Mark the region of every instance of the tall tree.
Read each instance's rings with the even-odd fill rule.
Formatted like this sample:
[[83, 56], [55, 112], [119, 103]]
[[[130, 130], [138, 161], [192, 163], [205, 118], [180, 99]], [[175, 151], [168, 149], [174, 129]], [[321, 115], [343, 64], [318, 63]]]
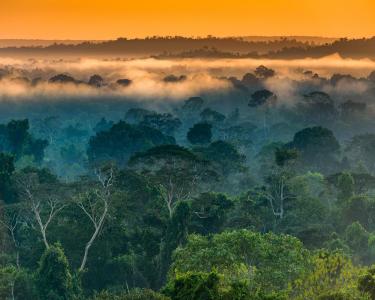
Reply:
[[199, 189], [203, 188], [216, 179], [216, 174], [208, 162], [199, 158], [186, 148], [174, 145], [165, 145], [153, 148], [143, 153], [138, 154], [132, 157], [129, 163], [131, 168], [150, 177], [153, 182], [161, 188], [165, 204], [171, 219], [178, 201], [182, 201], [187, 200], [197, 193]]

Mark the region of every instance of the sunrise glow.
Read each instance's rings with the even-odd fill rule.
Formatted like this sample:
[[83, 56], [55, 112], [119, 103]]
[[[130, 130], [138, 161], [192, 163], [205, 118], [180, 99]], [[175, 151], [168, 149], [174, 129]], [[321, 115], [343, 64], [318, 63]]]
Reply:
[[136, 1], [114, 0], [78, 0], [0, 0], [0, 38], [57, 39], [111, 39], [119, 36], [134, 37], [141, 37], [157, 35], [164, 35], [205, 36], [209, 34], [217, 36], [276, 35], [303, 35], [333, 37], [369, 37], [375, 35], [375, 2], [371, 0], [262, 0], [190, 0], [178, 1], [166, 0], [156, 1], [140, 0]]

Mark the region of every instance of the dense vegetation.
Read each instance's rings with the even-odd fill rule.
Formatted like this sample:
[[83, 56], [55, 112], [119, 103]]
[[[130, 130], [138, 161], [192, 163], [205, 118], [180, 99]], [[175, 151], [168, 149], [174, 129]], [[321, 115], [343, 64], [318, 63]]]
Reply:
[[[3, 123], [0, 127], [0, 299], [58, 299], [127, 300], [264, 299], [375, 299], [375, 182], [375, 136], [371, 102], [375, 95], [375, 81], [372, 77], [357, 79], [351, 76], [338, 74], [326, 79], [305, 71], [305, 79], [295, 83], [300, 94], [291, 102], [267, 88], [266, 82], [276, 76], [275, 71], [262, 66], [240, 79], [231, 78], [234, 88], [226, 94], [212, 94], [152, 107], [141, 101], [62, 101], [23, 103], [1, 102]], [[333, 88], [340, 85], [366, 84], [369, 88], [364, 91], [343, 94]], [[97, 74], [90, 82], [98, 88], [103, 80]], [[70, 80], [56, 76], [50, 84]], [[13, 118], [17, 114], [28, 119]]]

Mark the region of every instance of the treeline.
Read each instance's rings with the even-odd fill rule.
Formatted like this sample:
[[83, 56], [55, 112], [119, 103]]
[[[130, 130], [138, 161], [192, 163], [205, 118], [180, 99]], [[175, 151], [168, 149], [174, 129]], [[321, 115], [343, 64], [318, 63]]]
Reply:
[[44, 47], [12, 47], [0, 48], [0, 54], [13, 56], [16, 55], [28, 55], [35, 56], [46, 55], [50, 56], [59, 55], [111, 56], [115, 55], [119, 57], [132, 55], [141, 56], [174, 57], [229, 57], [236, 58], [240, 57], [282, 59], [292, 59], [312, 57], [316, 58], [331, 55], [337, 53], [343, 57], [347, 57], [355, 59], [364, 58], [374, 59], [375, 42], [375, 38], [349, 39], [344, 38], [323, 44], [316, 44], [312, 42], [305, 42], [294, 39], [283, 38], [267, 41], [250, 41], [239, 38], [217, 38], [213, 37], [199, 38], [175, 37], [153, 37], [142, 39], [131, 39], [121, 38], [112, 41], [96, 42], [84, 42], [76, 44], [55, 44]]

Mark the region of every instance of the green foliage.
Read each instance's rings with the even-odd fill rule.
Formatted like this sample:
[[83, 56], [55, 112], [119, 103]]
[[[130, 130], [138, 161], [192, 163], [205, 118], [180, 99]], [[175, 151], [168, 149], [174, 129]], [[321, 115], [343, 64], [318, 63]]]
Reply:
[[341, 299], [342, 295], [349, 295], [355, 299], [360, 296], [357, 287], [357, 282], [362, 270], [353, 266], [353, 265], [349, 258], [338, 252], [324, 252], [319, 252], [312, 258], [312, 266], [304, 276], [302, 276], [293, 283], [291, 287], [291, 298], [296, 299], [330, 299], [333, 297], [340, 297], [336, 299]]
[[115, 293], [111, 293], [107, 291], [104, 291], [100, 293], [95, 295], [92, 299], [93, 300], [169, 300], [170, 298], [168, 297], [148, 289], [133, 289], [128, 292], [124, 292], [119, 294]]
[[160, 277], [162, 281], [165, 279], [164, 277], [167, 273], [171, 263], [172, 252], [179, 246], [182, 246], [186, 241], [188, 233], [188, 227], [190, 219], [190, 207], [188, 203], [184, 202], [178, 202], [171, 219], [166, 230], [165, 238], [161, 246], [161, 273]]
[[339, 189], [338, 199], [340, 202], [344, 202], [351, 198], [353, 196], [354, 192], [354, 179], [352, 175], [350, 173], [344, 172], [338, 178], [338, 191]]
[[173, 281], [169, 283], [165, 290], [166, 294], [171, 297], [172, 300], [215, 300], [220, 299], [219, 285], [220, 281], [219, 275], [215, 272], [208, 273], [194, 272], [189, 272], [182, 274], [177, 274]]
[[42, 300], [44, 299], [49, 300], [65, 300], [72, 299], [73, 285], [72, 276], [69, 269], [69, 265], [60, 244], [56, 244], [47, 249], [41, 258], [39, 267], [36, 274], [36, 279], [39, 297]]
[[355, 253], [359, 254], [361, 252], [367, 250], [369, 235], [369, 234], [363, 227], [359, 222], [354, 222], [346, 228], [345, 233], [347, 243]]
[[197, 123], [191, 128], [189, 130], [187, 134], [187, 138], [190, 143], [194, 145], [199, 144], [207, 144], [211, 142], [212, 136], [212, 125], [208, 123]]
[[370, 296], [370, 299], [375, 299], [375, 267], [373, 266], [366, 271], [366, 273], [360, 276], [359, 281], [358, 287], [361, 292], [366, 293]]
[[119, 121], [121, 122], [114, 124], [110, 130], [99, 132], [89, 140], [88, 155], [89, 161], [92, 163], [101, 163], [107, 161], [114, 161], [121, 166], [125, 165], [130, 157], [134, 153], [147, 150], [155, 146], [163, 144], [174, 144], [175, 142], [174, 138], [162, 134], [159, 130], [144, 126], [130, 125], [123, 121]]
[[244, 164], [246, 160], [245, 156], [240, 154], [236, 148], [232, 144], [222, 141], [217, 141], [212, 143], [208, 147], [203, 147], [195, 148], [194, 152], [205, 160], [210, 161], [214, 164], [218, 166], [218, 169], [220, 169], [223, 176], [227, 176], [231, 173], [243, 172], [245, 169]]
[[12, 175], [15, 169], [14, 164], [14, 156], [3, 153], [0, 153], [0, 200], [2, 200], [6, 202], [10, 202], [14, 199], [15, 195], [14, 196], [15, 192], [13, 188]]
[[282, 149], [278, 148], [275, 152], [275, 160], [277, 165], [281, 167], [282, 167], [289, 161], [297, 159], [298, 155], [298, 151], [297, 151], [294, 149]]
[[45, 149], [48, 145], [48, 141], [40, 139], [35, 139], [29, 132], [29, 121], [26, 119], [18, 121], [14, 120], [10, 121], [7, 125], [0, 125], [0, 141], [2, 141], [0, 148], [0, 152], [8, 152], [14, 155], [16, 159], [20, 158], [24, 155], [32, 155], [37, 163], [41, 163], [44, 157], [44, 153]]
[[192, 218], [192, 222], [190, 226], [191, 230], [196, 233], [205, 234], [216, 233], [220, 231], [223, 227], [227, 219], [228, 212], [233, 206], [233, 202], [229, 199], [223, 194], [209, 193], [202, 193], [199, 197], [195, 197], [191, 202]]
[[140, 124], [144, 126], [151, 127], [159, 130], [164, 134], [171, 136], [173, 136], [182, 124], [180, 120], [169, 113], [161, 114], [153, 113], [155, 114], [149, 114], [144, 116], [142, 121]]
[[375, 200], [367, 196], [354, 196], [347, 201], [343, 204], [342, 213], [344, 220], [347, 224], [358, 222], [367, 230], [375, 230], [375, 225], [372, 217], [375, 212]]
[[338, 165], [337, 156], [339, 153], [340, 145], [336, 138], [331, 130], [319, 126], [317, 127], [306, 128], [296, 133], [292, 142], [288, 144], [288, 147], [297, 149], [299, 151], [302, 162], [308, 166], [314, 168], [313, 170], [325, 173], [332, 172], [337, 169]]
[[34, 284], [32, 276], [25, 270], [17, 267], [10, 265], [4, 267], [0, 267], [0, 299], [15, 299], [32, 300], [36, 297], [34, 288]]
[[277, 96], [269, 90], [264, 89], [262, 90], [257, 91], [251, 95], [251, 100], [250, 100], [248, 105], [251, 107], [256, 107], [266, 105], [274, 104], [277, 99]]
[[178, 159], [183, 159], [195, 161], [199, 160], [197, 156], [192, 153], [189, 149], [176, 145], [163, 145], [154, 147], [144, 152], [138, 153], [131, 157], [129, 164], [131, 165], [134, 164], [141, 159], [147, 159], [151, 160], [156, 158], [157, 159], [168, 159], [174, 157]]
[[216, 111], [209, 108], [205, 108], [200, 114], [202, 122], [211, 124], [220, 123], [224, 121], [225, 120], [225, 116], [222, 114]]
[[238, 280], [249, 280], [251, 284], [256, 285], [257, 287], [267, 291], [286, 288], [290, 279], [299, 277], [305, 270], [307, 262], [308, 253], [297, 239], [289, 236], [271, 234], [262, 234], [245, 230], [238, 231], [226, 232], [206, 237], [195, 235], [190, 235], [186, 246], [178, 248], [175, 252], [171, 275], [187, 272], [209, 272], [215, 269], [221, 274], [225, 274], [224, 279], [229, 281]]

